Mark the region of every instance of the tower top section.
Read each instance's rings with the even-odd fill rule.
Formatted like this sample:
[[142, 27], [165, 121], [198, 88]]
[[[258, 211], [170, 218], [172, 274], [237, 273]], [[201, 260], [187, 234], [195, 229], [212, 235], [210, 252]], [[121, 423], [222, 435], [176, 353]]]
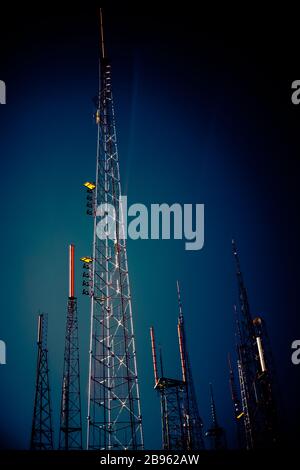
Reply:
[[182, 306], [181, 295], [179, 282], [178, 280], [176, 281], [177, 289], [178, 304], [179, 310], [179, 323], [183, 323], [183, 311]]
[[102, 8], [100, 8], [100, 46], [101, 60], [104, 60], [105, 58], [105, 48], [104, 37], [103, 20], [103, 15]]

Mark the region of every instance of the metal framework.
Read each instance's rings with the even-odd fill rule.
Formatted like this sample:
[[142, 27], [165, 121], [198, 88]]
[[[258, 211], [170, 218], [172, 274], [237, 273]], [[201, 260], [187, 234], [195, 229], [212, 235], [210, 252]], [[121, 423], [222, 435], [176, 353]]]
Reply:
[[64, 363], [61, 400], [60, 425], [59, 448], [63, 450], [78, 450], [82, 449], [82, 425], [81, 406], [80, 383], [79, 351], [78, 334], [77, 299], [75, 296], [74, 283], [74, 271], [75, 247], [71, 244], [69, 247], [69, 293], [67, 309], [66, 331], [65, 340]]
[[[96, 170], [96, 182], [92, 190], [93, 200], [91, 212], [94, 220], [92, 260], [90, 270], [91, 321], [90, 338], [87, 443], [87, 449], [105, 449], [109, 450], [128, 449], [134, 450], [143, 449], [142, 418], [141, 414], [131, 300], [124, 226], [124, 217], [120, 203], [121, 199], [121, 190], [118, 153], [111, 80], [111, 65], [105, 54], [103, 35], [102, 16], [100, 11], [101, 47], [99, 92], [96, 115], [96, 121], [98, 128]], [[106, 227], [111, 227], [110, 233]]]
[[237, 446], [239, 449], [244, 447], [244, 420], [243, 422], [244, 413], [243, 413], [240, 400], [236, 386], [234, 370], [233, 369], [230, 354], [228, 354], [229, 378], [229, 383], [233, 407], [233, 411], [234, 419], [236, 427], [236, 436]]
[[184, 393], [185, 385], [183, 381], [165, 377], [163, 371], [161, 351], [160, 352], [160, 375], [158, 371], [154, 330], [154, 329], [152, 326], [150, 332], [155, 383], [154, 389], [157, 390], [160, 396], [162, 427], [162, 444], [163, 450], [181, 450], [183, 451], [187, 449], [184, 425], [183, 409], [184, 401]]
[[177, 327], [182, 374], [182, 380], [179, 380], [165, 377], [161, 360], [161, 371], [160, 377], [158, 372], [155, 343], [154, 332], [153, 326], [150, 329], [155, 384], [155, 388], [160, 394], [162, 422], [162, 438], [164, 450], [182, 450], [195, 451], [204, 449], [204, 445], [202, 433], [203, 424], [199, 414], [191, 369], [186, 343], [183, 313], [179, 285], [177, 281], [177, 291], [179, 307], [179, 314]]
[[52, 416], [50, 401], [49, 373], [48, 364], [47, 335], [47, 314], [39, 314], [38, 319], [38, 334], [37, 343], [38, 349], [36, 385], [34, 407], [32, 427], [30, 447], [31, 450], [53, 450], [53, 439]]
[[227, 448], [225, 431], [218, 423], [216, 411], [215, 401], [214, 400], [212, 384], [210, 384], [210, 390], [211, 412], [211, 427], [207, 431], [205, 436], [209, 438], [211, 445], [211, 450], [221, 450]]
[[200, 450], [205, 448], [204, 444], [202, 431], [203, 423], [199, 413], [196, 395], [194, 385], [189, 355], [187, 347], [184, 318], [182, 306], [179, 282], [177, 280], [177, 289], [179, 312], [178, 323], [177, 327], [178, 331], [178, 335], [182, 374], [182, 379], [185, 384], [184, 395], [184, 426], [186, 435], [187, 449], [190, 450]]
[[250, 310], [247, 291], [244, 282], [240, 266], [240, 263], [235, 241], [232, 241], [233, 252], [236, 264], [236, 271], [238, 284], [240, 311], [237, 320], [237, 335], [238, 339], [237, 350], [238, 361], [237, 360], [245, 433], [246, 446], [248, 449], [272, 447], [277, 441], [277, 415], [274, 394], [272, 361], [269, 344], [264, 323], [260, 317], [253, 319]]

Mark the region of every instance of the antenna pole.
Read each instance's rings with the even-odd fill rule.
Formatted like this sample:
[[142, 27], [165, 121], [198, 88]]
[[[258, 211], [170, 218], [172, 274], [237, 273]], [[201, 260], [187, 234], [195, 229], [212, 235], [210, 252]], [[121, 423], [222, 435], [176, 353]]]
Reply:
[[151, 327], [150, 328], [151, 344], [152, 350], [153, 368], [154, 370], [155, 386], [158, 382], [158, 377], [157, 362], [156, 349], [154, 333], [154, 329], [155, 328]]
[[183, 319], [182, 303], [181, 300], [180, 287], [178, 279], [176, 282], [177, 286], [178, 303], [179, 307], [179, 318], [181, 322]]
[[105, 53], [104, 38], [103, 23], [103, 19], [102, 8], [100, 8], [100, 39], [101, 57], [102, 61], [105, 57]]

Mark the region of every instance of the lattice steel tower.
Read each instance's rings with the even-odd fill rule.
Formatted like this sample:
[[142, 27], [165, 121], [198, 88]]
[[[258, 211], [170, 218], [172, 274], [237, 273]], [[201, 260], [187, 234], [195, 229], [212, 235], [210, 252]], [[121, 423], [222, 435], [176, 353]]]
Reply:
[[[90, 290], [91, 302], [91, 319], [89, 373], [87, 442], [87, 449], [126, 449], [137, 450], [143, 448], [142, 422], [136, 359], [136, 353], [133, 323], [124, 226], [124, 219], [121, 206], [121, 190], [116, 131], [111, 81], [111, 65], [105, 53], [103, 34], [102, 15], [100, 10], [101, 49], [99, 91], [96, 115], [96, 121], [98, 128], [96, 174], [96, 182], [92, 186], [92, 206], [91, 211], [94, 221]], [[113, 226], [109, 234], [102, 226]]]
[[48, 364], [47, 335], [47, 314], [39, 314], [38, 319], [38, 335], [37, 344], [38, 348], [37, 369], [36, 385], [34, 407], [33, 419], [30, 446], [31, 450], [53, 450], [53, 439], [52, 416], [50, 401], [49, 373]]
[[157, 390], [160, 396], [162, 432], [162, 444], [163, 450], [183, 451], [187, 449], [186, 435], [184, 425], [184, 417], [183, 413], [184, 407], [184, 393], [185, 385], [182, 380], [166, 377], [164, 374], [162, 361], [161, 350], [160, 351], [160, 372], [158, 367], [155, 341], [154, 328], [150, 327], [150, 332], [155, 385], [153, 389]]
[[184, 319], [179, 283], [177, 280], [177, 290], [179, 310], [178, 325], [177, 324], [180, 354], [182, 373], [182, 379], [185, 384], [184, 397], [184, 423], [187, 445], [188, 450], [199, 450], [204, 448], [203, 436], [202, 432], [203, 424], [199, 413], [192, 372], [186, 339]]
[[160, 393], [161, 403], [162, 426], [163, 446], [163, 450], [183, 450], [194, 451], [204, 449], [204, 445], [202, 433], [203, 424], [199, 414], [189, 357], [186, 342], [183, 312], [180, 294], [179, 284], [177, 281], [177, 289], [179, 308], [178, 326], [177, 324], [182, 376], [181, 380], [166, 377], [163, 372], [162, 361], [159, 374], [157, 362], [154, 332], [153, 326], [150, 330], [155, 384], [154, 388]]
[[74, 280], [74, 262], [75, 246], [71, 244], [69, 247], [69, 293], [67, 309], [66, 334], [65, 339], [64, 364], [61, 400], [60, 427], [59, 448], [63, 450], [78, 450], [82, 449], [82, 426], [81, 407], [80, 384], [79, 350], [78, 337], [77, 297], [75, 297]]
[[277, 413], [274, 395], [273, 372], [272, 357], [264, 323], [261, 317], [252, 318], [249, 305], [248, 296], [241, 271], [239, 258], [234, 240], [232, 242], [233, 252], [236, 264], [236, 270], [238, 285], [240, 309], [239, 316], [237, 320], [237, 335], [238, 339], [237, 350], [238, 361], [237, 361], [241, 394], [241, 399], [245, 432], [246, 447], [249, 449], [271, 447], [277, 443], [278, 435]]
[[210, 439], [211, 447], [212, 450], [221, 450], [227, 447], [226, 441], [226, 437], [224, 428], [219, 425], [217, 417], [216, 409], [213, 392], [212, 384], [210, 384], [210, 394], [211, 416], [211, 427], [207, 431], [205, 435]]
[[238, 449], [244, 447], [244, 422], [243, 420], [244, 414], [242, 410], [240, 399], [236, 385], [234, 372], [231, 360], [230, 354], [228, 354], [229, 378], [229, 383], [232, 402], [233, 408], [233, 412], [234, 420], [236, 428], [236, 441]]

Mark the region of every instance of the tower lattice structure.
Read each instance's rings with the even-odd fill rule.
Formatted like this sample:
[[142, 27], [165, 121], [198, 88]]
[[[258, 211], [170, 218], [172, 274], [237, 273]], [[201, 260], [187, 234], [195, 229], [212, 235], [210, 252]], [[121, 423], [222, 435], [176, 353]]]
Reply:
[[239, 449], [244, 447], [244, 423], [243, 418], [244, 414], [242, 410], [240, 399], [236, 384], [235, 376], [233, 368], [230, 354], [228, 354], [229, 378], [229, 382], [231, 397], [233, 408], [233, 412], [234, 420], [236, 428], [236, 444]]
[[67, 315], [65, 340], [64, 363], [61, 399], [59, 448], [63, 450], [78, 450], [82, 449], [82, 423], [81, 406], [80, 383], [79, 348], [78, 335], [77, 297], [75, 297], [74, 280], [74, 273], [75, 247], [72, 243], [69, 247], [69, 292], [67, 308]]
[[211, 444], [211, 450], [221, 450], [227, 448], [226, 441], [226, 437], [224, 428], [219, 425], [217, 417], [216, 408], [213, 392], [212, 384], [210, 384], [210, 393], [211, 415], [211, 427], [207, 430], [206, 435], [209, 439]]
[[[125, 450], [123, 449], [138, 450], [143, 448], [142, 420], [137, 369], [135, 340], [133, 323], [131, 297], [124, 226], [124, 217], [121, 204], [121, 188], [115, 119], [111, 80], [111, 64], [105, 53], [103, 36], [102, 15], [100, 11], [101, 42], [100, 73], [96, 120], [98, 130], [97, 141], [96, 179], [92, 189], [93, 200], [91, 212], [94, 220], [93, 239], [93, 250], [90, 269], [90, 286], [89, 290], [91, 301], [88, 406], [87, 449]], [[101, 222], [111, 228], [110, 232], [101, 226]]]
[[47, 335], [47, 321], [48, 319], [46, 314], [39, 314], [38, 319], [38, 332], [37, 345], [38, 349], [37, 364], [36, 386], [35, 393], [34, 408], [30, 446], [31, 450], [53, 450], [53, 438], [52, 415], [50, 400], [49, 373], [48, 362]]
[[179, 308], [179, 314], [177, 327], [182, 374], [182, 379], [169, 378], [164, 375], [163, 368], [161, 359], [160, 373], [158, 369], [155, 342], [153, 326], [150, 330], [155, 384], [154, 388], [160, 393], [162, 424], [162, 432], [163, 450], [170, 450], [194, 451], [204, 449], [204, 445], [202, 431], [203, 425], [199, 413], [194, 385], [190, 361], [186, 343], [185, 329], [179, 285], [177, 281], [177, 289]]
[[183, 313], [180, 289], [179, 283], [177, 280], [177, 290], [179, 311], [178, 322], [177, 326], [182, 374], [182, 379], [185, 385], [184, 392], [184, 425], [186, 437], [187, 447], [188, 450], [199, 450], [204, 449], [203, 432], [202, 434], [203, 427], [203, 423], [199, 413], [191, 366], [190, 358], [187, 346], [184, 317]]
[[241, 400], [245, 434], [245, 441], [247, 449], [273, 447], [277, 442], [278, 438], [277, 417], [277, 410], [275, 401], [274, 386], [274, 375], [270, 345], [268, 340], [264, 320], [260, 317], [253, 318], [250, 311], [248, 296], [241, 270], [240, 263], [235, 241], [232, 241], [233, 252], [236, 264], [236, 272], [238, 284], [239, 300], [240, 309], [238, 313], [237, 326], [237, 336], [238, 340], [237, 349], [237, 362], [241, 395]]
[[154, 389], [158, 391], [160, 398], [161, 414], [162, 436], [162, 446], [163, 450], [183, 451], [187, 449], [186, 435], [184, 427], [183, 404], [184, 406], [184, 391], [185, 385], [182, 380], [167, 377], [164, 375], [161, 350], [160, 351], [160, 371], [157, 362], [156, 346], [155, 341], [154, 328], [150, 327], [150, 332], [155, 385], [154, 384]]

